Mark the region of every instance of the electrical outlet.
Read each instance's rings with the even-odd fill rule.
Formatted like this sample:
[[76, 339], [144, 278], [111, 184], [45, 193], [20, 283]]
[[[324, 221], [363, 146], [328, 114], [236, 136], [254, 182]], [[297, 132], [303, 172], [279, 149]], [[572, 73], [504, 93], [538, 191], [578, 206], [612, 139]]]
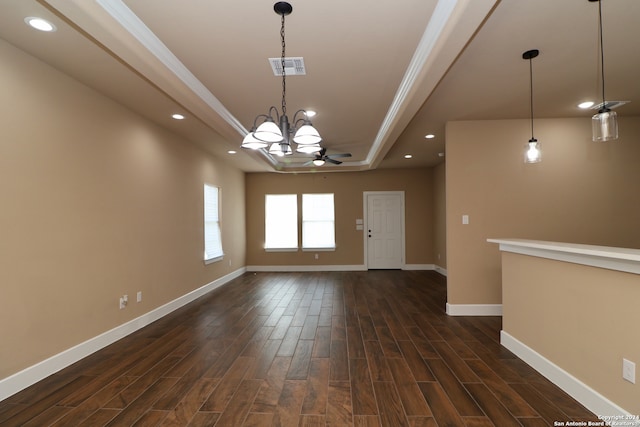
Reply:
[[120, 309], [124, 309], [126, 307], [127, 303], [127, 298], [126, 300], [125, 296], [123, 296], [119, 298], [119, 307]]
[[319, 256], [316, 252], [315, 257], [315, 259], [318, 260], [319, 258]]
[[623, 379], [624, 379], [634, 384], [635, 384], [635, 363], [626, 359], [623, 359]]
[[137, 301], [139, 304], [142, 300], [142, 291], [138, 291], [137, 294]]

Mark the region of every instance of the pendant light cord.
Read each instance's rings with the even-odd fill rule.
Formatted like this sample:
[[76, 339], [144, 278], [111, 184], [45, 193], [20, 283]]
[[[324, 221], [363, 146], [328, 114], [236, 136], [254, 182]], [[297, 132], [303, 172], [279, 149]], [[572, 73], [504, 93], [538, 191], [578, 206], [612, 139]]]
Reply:
[[533, 107], [533, 86], [532, 65], [532, 58], [529, 58], [530, 68], [530, 106], [531, 128], [531, 140], [535, 139], [534, 136], [534, 128]]
[[599, 26], [600, 48], [601, 67], [602, 85], [602, 101], [601, 112], [610, 111], [606, 106], [605, 95], [605, 87], [604, 64], [604, 55], [603, 38], [602, 15], [602, 0], [598, 0], [599, 10]]
[[282, 112], [283, 116], [286, 116], [286, 83], [285, 60], [285, 51], [286, 47], [285, 38], [285, 15], [283, 12], [281, 20], [281, 33], [280, 31], [281, 39], [281, 44], [282, 48], [281, 55], [282, 79]]

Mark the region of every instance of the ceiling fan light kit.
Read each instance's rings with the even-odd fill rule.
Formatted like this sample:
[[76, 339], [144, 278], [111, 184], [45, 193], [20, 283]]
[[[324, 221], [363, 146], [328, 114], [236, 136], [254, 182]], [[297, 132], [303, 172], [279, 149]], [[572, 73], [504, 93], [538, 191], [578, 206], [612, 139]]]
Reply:
[[[269, 153], [278, 156], [292, 155], [293, 151], [291, 145], [291, 140], [297, 144], [297, 151], [311, 153], [319, 151], [322, 139], [319, 133], [313, 126], [305, 110], [299, 109], [294, 115], [291, 124], [287, 115], [286, 102], [286, 66], [285, 55], [286, 51], [285, 32], [285, 17], [291, 13], [293, 8], [288, 2], [278, 2], [274, 4], [274, 12], [281, 16], [281, 44], [282, 48], [280, 62], [282, 73], [282, 88], [281, 113], [276, 107], [271, 106], [267, 114], [258, 115], [254, 120], [252, 129], [242, 142], [242, 148], [255, 149], [265, 148], [270, 145]], [[262, 119], [262, 123], [258, 124]]]
[[322, 166], [326, 163], [330, 163], [336, 165], [342, 164], [341, 161], [336, 160], [336, 158], [340, 158], [351, 157], [351, 153], [345, 153], [327, 154], [326, 148], [322, 148], [315, 152], [315, 158], [309, 162], [305, 163], [305, 166], [312, 164], [316, 166]]

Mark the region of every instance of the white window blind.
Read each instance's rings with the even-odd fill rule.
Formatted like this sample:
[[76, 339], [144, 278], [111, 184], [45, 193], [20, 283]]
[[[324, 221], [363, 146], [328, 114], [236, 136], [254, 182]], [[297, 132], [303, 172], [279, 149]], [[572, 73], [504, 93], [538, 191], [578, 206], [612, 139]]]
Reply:
[[334, 198], [334, 194], [302, 194], [302, 245], [303, 249], [330, 249], [335, 248], [335, 227]]
[[223, 257], [223, 253], [221, 237], [220, 216], [220, 202], [219, 197], [220, 193], [219, 188], [204, 184], [204, 245], [205, 243], [204, 257], [205, 261], [212, 261]]
[[298, 249], [298, 244], [297, 205], [297, 194], [287, 194], [271, 195], [267, 194], [265, 200], [265, 249], [277, 250], [280, 249]]

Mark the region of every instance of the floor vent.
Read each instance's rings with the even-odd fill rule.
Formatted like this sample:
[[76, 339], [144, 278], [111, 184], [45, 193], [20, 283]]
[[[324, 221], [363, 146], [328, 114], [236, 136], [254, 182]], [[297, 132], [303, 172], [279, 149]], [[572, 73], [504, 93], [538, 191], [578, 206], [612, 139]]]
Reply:
[[[303, 57], [285, 57], [284, 63], [285, 67], [286, 76], [302, 75], [306, 75]], [[282, 58], [268, 58], [275, 76], [282, 76]]]

